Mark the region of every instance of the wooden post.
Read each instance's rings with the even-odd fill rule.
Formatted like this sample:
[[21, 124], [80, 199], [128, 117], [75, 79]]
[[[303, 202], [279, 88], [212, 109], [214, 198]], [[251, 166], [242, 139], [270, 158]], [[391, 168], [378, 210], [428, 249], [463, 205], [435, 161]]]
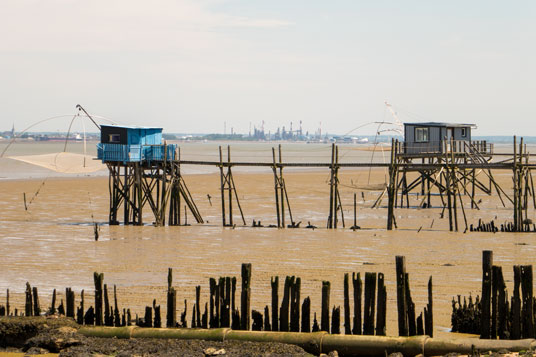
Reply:
[[397, 300], [398, 318], [398, 322], [399, 336], [409, 336], [408, 329], [407, 308], [406, 291], [406, 281], [405, 277], [406, 275], [405, 260], [405, 256], [396, 256], [396, 263], [397, 285]]
[[481, 315], [481, 332], [480, 339], [489, 339], [491, 330], [490, 322], [491, 316], [490, 312], [492, 280], [492, 275], [493, 255], [492, 251], [483, 251], [482, 269], [483, 271], [482, 286]]
[[250, 326], [250, 300], [251, 292], [250, 288], [251, 280], [251, 263], [242, 264], [242, 281], [241, 304], [241, 322], [240, 326], [242, 330], [249, 330]]
[[[349, 289], [349, 274], [345, 272], [344, 279], [344, 325], [345, 333], [346, 335], [350, 335], [352, 333], [351, 329], [350, 312]], [[354, 195], [354, 201], [355, 199], [355, 193]]]
[[213, 277], [209, 279], [210, 300], [210, 307], [209, 324], [210, 328], [216, 328], [217, 326], [214, 308], [215, 310], [216, 288], [216, 281]]
[[362, 287], [362, 283], [360, 273], [352, 273], [353, 295], [354, 308], [353, 325], [352, 333], [355, 335], [362, 335], [362, 325], [361, 305]]
[[340, 334], [340, 307], [336, 307], [334, 306], [332, 310], [332, 317], [331, 330], [331, 334]]
[[321, 331], [325, 331], [329, 333], [330, 331], [330, 315], [329, 311], [330, 301], [330, 281], [322, 281], [322, 302], [321, 309], [322, 307], [321, 318]]
[[387, 226], [387, 230], [393, 230], [394, 205], [394, 199], [395, 189], [394, 187], [396, 183], [394, 182], [395, 174], [395, 141], [396, 140], [392, 139], [391, 144], [391, 153], [389, 171], [389, 187], [387, 188], [388, 194], [388, 209]]
[[[335, 145], [333, 142], [332, 147], [331, 159], [330, 172], [330, 193], [329, 214], [327, 228], [331, 229], [332, 228], [333, 228], [335, 209], [334, 204], [334, 177], [335, 155]], [[329, 315], [329, 310], [328, 313]]]
[[286, 276], [284, 286], [283, 297], [280, 311], [279, 316], [280, 320], [279, 327], [279, 331], [285, 332], [289, 331], [289, 317], [290, 295], [290, 289], [292, 284], [294, 280], [294, 276], [290, 277], [291, 276]]
[[428, 303], [426, 308], [425, 309], [425, 334], [431, 337], [433, 337], [433, 307], [432, 280], [432, 276], [430, 276], [428, 284]]
[[501, 267], [498, 267], [497, 276], [498, 302], [498, 313], [497, 334], [500, 339], [506, 339], [508, 331], [507, 328], [507, 322], [509, 318], [507, 296], [506, 286], [505, 284]]
[[517, 339], [521, 338], [521, 299], [520, 295], [521, 275], [521, 266], [517, 265], [513, 266], [514, 274], [514, 287], [512, 301], [512, 315], [511, 334], [510, 339]]
[[[275, 197], [276, 207], [277, 223], [277, 227], [282, 229], [280, 212], [279, 197], [279, 188], [280, 184], [279, 179], [277, 175], [277, 170], [276, 161], [275, 148], [272, 147], [273, 160], [273, 164], [272, 168], [274, 176], [274, 187]], [[272, 305], [272, 316], [274, 312]], [[272, 323], [272, 325], [272, 330], [274, 327]], [[277, 331], [277, 328], [276, 330], [273, 331]]]
[[103, 310], [102, 312], [103, 306], [103, 274], [95, 272], [94, 275], [95, 295], [95, 323], [97, 327], [103, 325]]
[[[34, 316], [40, 316], [41, 311], [39, 301], [38, 295], [38, 291], [37, 287], [33, 287], [32, 289], [33, 293], [33, 312]], [[71, 317], [74, 317], [74, 310], [73, 312], [73, 316], [69, 316]], [[73, 297], [73, 305], [74, 303], [74, 295]]]
[[376, 273], [367, 272], [365, 275], [364, 310], [363, 335], [374, 335], [374, 320], [375, 312], [376, 278]]
[[376, 335], [382, 336], [386, 336], [386, 308], [387, 300], [386, 287], [384, 281], [384, 273], [378, 273], [378, 281], [377, 302], [377, 306], [376, 329]]
[[517, 169], [517, 150], [516, 137], [514, 134], [513, 141], [513, 197], [514, 209], [513, 216], [514, 230], [516, 233], [519, 229], [518, 224], [518, 186], [517, 188], [518, 183], [517, 174], [518, 174]]
[[225, 195], [225, 183], [226, 177], [224, 173], [223, 164], [223, 159], [222, 150], [221, 146], [219, 146], [219, 150], [220, 166], [219, 164], [220, 172], [220, 188], [221, 194], [222, 216], [222, 224], [225, 228], [226, 224]]
[[270, 318], [269, 308], [268, 305], [266, 305], [264, 311], [264, 331], [271, 331]]
[[271, 303], [272, 315], [272, 331], [279, 331], [279, 320], [278, 311], [279, 301], [278, 292], [279, 280], [278, 276], [276, 276], [271, 278], [272, 299]]
[[279, 171], [279, 178], [280, 198], [281, 208], [280, 212], [281, 216], [281, 227], [284, 228], [285, 226], [285, 206], [283, 181], [282, 180], [283, 175], [282, 154], [281, 145], [280, 143], [278, 147], [279, 153], [279, 164], [280, 162]]
[[302, 313], [301, 328], [301, 332], [309, 332], [311, 331], [310, 316], [310, 298], [308, 297], [304, 299], [302, 306]]
[[33, 306], [32, 293], [32, 289], [29, 283], [29, 282], [26, 283], [25, 300], [25, 316], [33, 316]]
[[[166, 325], [168, 328], [175, 327], [177, 322], [176, 317], [176, 290], [173, 288], [172, 283], [173, 278], [172, 277], [172, 268], [168, 268], [168, 281], [167, 302]], [[211, 302], [212, 304], [212, 299]]]
[[521, 278], [522, 300], [523, 304], [522, 309], [522, 313], [523, 319], [522, 323], [523, 329], [522, 338], [534, 338], [534, 313], [533, 286], [533, 282], [532, 265], [526, 265], [521, 267]]
[[300, 332], [300, 298], [301, 282], [301, 278], [297, 277], [293, 281], [291, 286], [290, 303], [290, 332]]
[[[197, 327], [201, 327], [201, 314], [200, 309], [201, 311], [200, 304], [200, 292], [201, 288], [200, 286], [196, 286], [195, 291], [196, 289], [196, 316], [195, 314], [196, 321], [196, 325]], [[224, 327], [229, 327], [227, 326], [226, 326]]]
[[407, 311], [408, 331], [408, 335], [411, 336], [415, 336], [416, 334], [416, 324], [415, 309], [415, 305], [412, 300], [411, 295], [409, 280], [409, 275], [407, 272], [405, 275], [406, 301]]

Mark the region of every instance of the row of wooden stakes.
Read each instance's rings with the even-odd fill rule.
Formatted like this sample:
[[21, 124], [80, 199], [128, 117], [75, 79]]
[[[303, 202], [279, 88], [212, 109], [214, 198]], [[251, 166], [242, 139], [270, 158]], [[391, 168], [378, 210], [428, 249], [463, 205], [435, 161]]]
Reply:
[[536, 299], [533, 294], [533, 278], [532, 265], [517, 265], [513, 267], [514, 279], [513, 295], [508, 301], [508, 293], [502, 271], [502, 267], [493, 265], [493, 253], [489, 251], [483, 251], [483, 273], [481, 298], [477, 297], [474, 302], [470, 295], [468, 301], [465, 297], [462, 305], [460, 295], [457, 302], [453, 298], [452, 323], [452, 331], [479, 334], [482, 339], [509, 339], [536, 338]]
[[[311, 297], [301, 300], [301, 277], [287, 276], [283, 284], [282, 299], [280, 299], [279, 280], [277, 276], [271, 278], [271, 304], [265, 306], [264, 311], [251, 310], [251, 264], [242, 264], [241, 281], [240, 304], [236, 302], [237, 277], [209, 278], [209, 301], [201, 304], [201, 286], [196, 286], [196, 298], [191, 311], [190, 328], [211, 328], [228, 327], [238, 330], [309, 332], [324, 331], [334, 334], [377, 335], [386, 335], [386, 311], [387, 295], [383, 273], [366, 272], [364, 278], [364, 285], [360, 273], [344, 274], [344, 284], [343, 331], [341, 331], [341, 306], [331, 306], [330, 297], [331, 285], [329, 281], [322, 281], [322, 297], [320, 322], [314, 312], [311, 325]], [[137, 316], [133, 317], [130, 309], [120, 309], [118, 305], [117, 290], [115, 284], [113, 288], [113, 305], [110, 300], [108, 285], [104, 283], [104, 274], [94, 272], [94, 305], [85, 310], [84, 290], [81, 291], [79, 306], [75, 306], [75, 292], [70, 288], [66, 288], [65, 297], [56, 309], [56, 289], [53, 290], [51, 306], [45, 311], [41, 310], [37, 288], [27, 283], [24, 316], [32, 316], [60, 314], [75, 319], [80, 325], [113, 326], [126, 326], [134, 324], [143, 327], [162, 327], [161, 309], [154, 299], [151, 306], [146, 306], [143, 317]], [[423, 313], [416, 317], [415, 305], [412, 301], [408, 274], [405, 270], [405, 258], [400, 256], [396, 258], [397, 274], [397, 296], [399, 331], [400, 336], [433, 335], [432, 290], [432, 281], [431, 276], [428, 284], [429, 302]], [[173, 272], [169, 267], [165, 327], [188, 327], [188, 302], [184, 299], [184, 309], [177, 320], [177, 291], [173, 286]], [[9, 294], [8, 289], [6, 307], [0, 305], [0, 315], [10, 315]], [[16, 308], [14, 315], [20, 315]]]
[[512, 222], [505, 222], [504, 224], [500, 224], [500, 228], [496, 226], [493, 220], [485, 224], [480, 218], [477, 225], [470, 224], [470, 232], [490, 232], [494, 233], [499, 232], [536, 232], [536, 225], [531, 223], [533, 222], [529, 220], [524, 220], [521, 226], [519, 230], [517, 230]]

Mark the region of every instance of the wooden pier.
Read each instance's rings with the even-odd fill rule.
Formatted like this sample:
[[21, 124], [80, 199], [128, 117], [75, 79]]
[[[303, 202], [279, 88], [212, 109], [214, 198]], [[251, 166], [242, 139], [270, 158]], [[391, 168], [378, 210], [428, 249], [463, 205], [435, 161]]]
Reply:
[[[220, 170], [221, 215], [223, 226], [247, 225], [233, 176], [233, 167], [263, 167], [272, 171], [274, 179], [274, 212], [278, 228], [298, 228], [300, 220], [293, 216], [284, 176], [284, 168], [316, 168], [329, 170], [329, 198], [326, 223], [328, 229], [346, 227], [339, 184], [339, 172], [344, 169], [361, 168], [383, 168], [388, 170], [388, 183], [372, 207], [380, 207], [383, 197], [387, 197], [387, 216], [386, 229], [391, 230], [397, 226], [395, 209], [410, 208], [409, 195], [416, 192], [423, 197], [417, 208], [442, 207], [441, 218], [446, 212], [450, 231], [468, 231], [471, 224], [467, 219], [466, 209], [480, 209], [475, 195], [482, 193], [489, 195], [496, 194], [504, 207], [513, 207], [512, 221], [504, 231], [522, 232], [528, 230], [529, 206], [536, 208], [532, 171], [536, 165], [530, 162], [530, 155], [524, 142], [513, 137], [513, 153], [495, 153], [493, 145], [483, 141], [459, 141], [443, 139], [439, 149], [418, 152], [407, 143], [392, 139], [389, 163], [359, 162], [339, 162], [339, 146], [331, 144], [331, 162], [284, 162], [281, 145], [272, 149], [272, 162], [232, 161], [231, 147], [219, 148], [219, 161], [181, 160], [179, 147], [175, 145], [151, 145], [152, 155], [133, 162], [107, 157], [105, 153], [100, 156], [109, 168], [110, 204], [109, 224], [120, 224], [119, 210], [123, 209], [123, 224], [143, 224], [143, 208], [149, 206], [154, 216], [154, 225], [168, 225], [187, 225], [188, 213], [198, 223], [204, 222], [181, 172], [183, 166], [213, 166]], [[512, 172], [513, 189], [501, 187], [494, 176], [497, 171]], [[439, 197], [440, 202], [432, 202], [432, 197]], [[239, 223], [235, 219], [235, 214], [239, 214]]]

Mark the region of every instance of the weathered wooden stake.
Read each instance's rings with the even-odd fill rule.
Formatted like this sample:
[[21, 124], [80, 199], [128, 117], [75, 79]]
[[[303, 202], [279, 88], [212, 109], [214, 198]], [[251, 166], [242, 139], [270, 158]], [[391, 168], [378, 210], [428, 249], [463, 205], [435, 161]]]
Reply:
[[330, 303], [330, 281], [322, 281], [322, 302], [321, 309], [322, 307], [321, 318], [321, 331], [325, 331], [329, 333], [330, 331], [330, 315], [329, 311]]
[[398, 322], [399, 336], [409, 336], [408, 327], [407, 310], [406, 287], [405, 285], [406, 281], [405, 277], [406, 275], [405, 260], [405, 256], [396, 256], [396, 263], [397, 285], [397, 300], [398, 318]]
[[492, 274], [493, 256], [492, 251], [483, 251], [482, 269], [483, 273], [482, 284], [481, 317], [481, 333], [480, 338], [485, 339], [489, 339], [491, 335], [490, 336], [491, 328], [490, 324], [491, 318], [491, 313], [490, 309], [491, 305]]
[[250, 326], [250, 302], [251, 292], [250, 288], [251, 280], [251, 263], [242, 264], [242, 281], [241, 304], [241, 326], [240, 324], [242, 330], [249, 330]]
[[362, 281], [359, 273], [352, 273], [353, 295], [354, 309], [353, 322], [353, 326], [352, 333], [355, 335], [362, 335], [362, 325], [361, 327], [362, 322], [361, 307], [362, 285]]
[[279, 323], [278, 311], [279, 301], [278, 292], [279, 280], [278, 276], [276, 276], [271, 278], [271, 283], [272, 299], [271, 303], [272, 315], [272, 321], [271, 328], [272, 326], [272, 331], [279, 331], [279, 327], [278, 321]]

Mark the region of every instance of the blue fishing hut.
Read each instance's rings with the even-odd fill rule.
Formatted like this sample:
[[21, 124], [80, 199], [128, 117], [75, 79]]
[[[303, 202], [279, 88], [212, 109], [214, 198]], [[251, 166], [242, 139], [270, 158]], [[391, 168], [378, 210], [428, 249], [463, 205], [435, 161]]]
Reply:
[[113, 125], [101, 125], [101, 141], [97, 146], [97, 156], [103, 163], [110, 162], [122, 162], [124, 163], [135, 162], [175, 160], [175, 154], [177, 145], [173, 144], [168, 145], [163, 142], [162, 135], [162, 128], [152, 127], [121, 126]]

